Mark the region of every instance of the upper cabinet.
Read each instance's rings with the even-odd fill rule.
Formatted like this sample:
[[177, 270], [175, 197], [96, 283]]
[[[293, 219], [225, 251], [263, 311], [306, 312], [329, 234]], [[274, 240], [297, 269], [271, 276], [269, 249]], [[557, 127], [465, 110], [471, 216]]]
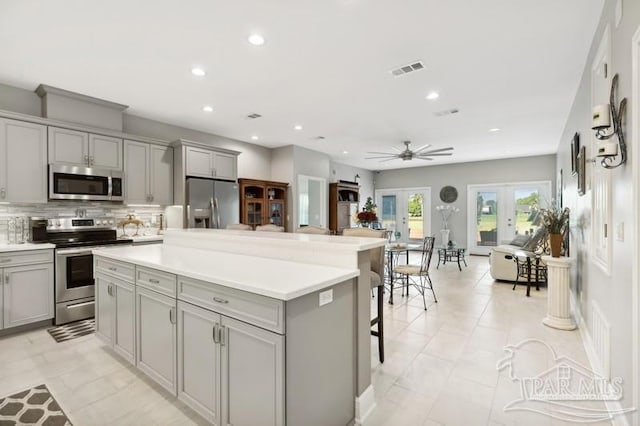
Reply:
[[125, 183], [126, 187], [125, 194], [126, 202], [130, 204], [142, 204], [149, 203], [163, 205], [173, 204], [173, 148], [140, 142], [125, 140], [124, 144], [125, 160]]
[[229, 180], [237, 180], [237, 155], [194, 147], [186, 147], [185, 151], [186, 163], [186, 176], [210, 178]]
[[54, 164], [63, 164], [113, 170], [123, 170], [123, 140], [119, 138], [94, 134], [50, 126], [48, 131], [49, 163]]
[[8, 119], [0, 118], [0, 201], [5, 202], [28, 203], [47, 203], [47, 128], [43, 125]]

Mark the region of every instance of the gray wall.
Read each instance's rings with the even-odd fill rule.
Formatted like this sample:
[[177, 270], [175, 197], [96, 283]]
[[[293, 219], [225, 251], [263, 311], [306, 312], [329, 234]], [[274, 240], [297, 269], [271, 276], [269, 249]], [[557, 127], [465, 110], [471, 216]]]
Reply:
[[[634, 214], [633, 192], [632, 169], [635, 165], [630, 162], [609, 172], [612, 178], [612, 222], [609, 226], [613, 251], [611, 274], [606, 274], [588, 260], [593, 248], [590, 241], [592, 230], [589, 221], [591, 214], [591, 194], [589, 183], [585, 196], [577, 196], [577, 179], [571, 175], [570, 140], [575, 132], [580, 132], [581, 145], [591, 146], [592, 134], [590, 129], [591, 99], [591, 65], [593, 61], [606, 25], [610, 25], [612, 33], [613, 73], [619, 73], [619, 86], [618, 93], [622, 96], [631, 97], [632, 83], [631, 42], [633, 35], [640, 25], [640, 2], [636, 0], [623, 0], [623, 19], [619, 27], [615, 27], [615, 0], [607, 0], [585, 67], [582, 79], [562, 137], [559, 142], [559, 149], [557, 157], [557, 170], [563, 169], [563, 201], [572, 211], [572, 229], [571, 254], [574, 259], [574, 267], [572, 279], [572, 289], [577, 297], [579, 310], [585, 321], [587, 330], [592, 336], [591, 323], [592, 301], [598, 305], [611, 326], [611, 377], [622, 377], [624, 381], [624, 407], [632, 406], [632, 382], [640, 378], [632, 376], [632, 265], [635, 260], [633, 256]], [[631, 135], [631, 114], [637, 114], [637, 99], [630, 99], [632, 107], [627, 112], [627, 124], [625, 128], [627, 145], [633, 150], [637, 147], [638, 135]], [[624, 241], [619, 241], [614, 238], [616, 227], [624, 223], [625, 232]], [[601, 167], [587, 163], [587, 182], [594, 167]], [[587, 159], [591, 156], [587, 150]]]
[[36, 116], [41, 117], [41, 100], [35, 92], [31, 90], [27, 90], [3, 84], [0, 83], [0, 109], [10, 111]]
[[442, 203], [439, 197], [439, 193], [442, 187], [449, 185], [454, 186], [458, 191], [458, 200], [453, 204], [461, 209], [459, 213], [454, 214], [449, 221], [449, 226], [451, 230], [450, 239], [460, 242], [466, 242], [467, 234], [467, 185], [532, 181], [550, 181], [554, 189], [556, 159], [555, 155], [528, 157], [453, 164], [381, 171], [374, 174], [374, 183], [375, 189], [391, 189], [421, 187], [431, 187], [431, 228], [433, 233], [442, 228], [442, 220], [435, 208]]

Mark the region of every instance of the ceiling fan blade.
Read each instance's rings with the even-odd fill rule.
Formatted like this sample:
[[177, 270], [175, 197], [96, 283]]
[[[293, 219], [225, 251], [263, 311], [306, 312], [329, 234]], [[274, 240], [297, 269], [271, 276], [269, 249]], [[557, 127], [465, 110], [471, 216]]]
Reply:
[[390, 155], [396, 155], [395, 153], [385, 152], [373, 152], [369, 151], [371, 152], [366, 152], [366, 154], [373, 154]]
[[453, 149], [453, 147], [449, 147], [447, 148], [443, 148], [431, 150], [420, 153], [421, 155], [434, 153], [438, 153], [446, 151], [452, 151]]
[[391, 147], [391, 149], [393, 149], [395, 151], [399, 153], [404, 151], [404, 149], [399, 148], [395, 147]]
[[395, 158], [391, 158], [379, 161], [380, 163], [382, 162], [386, 162], [398, 159], [398, 157], [393, 157]]
[[398, 157], [396, 155], [392, 156], [388, 155], [390, 156], [381, 156], [365, 157], [365, 160], [374, 159], [387, 159], [385, 158], [394, 159]]
[[417, 157], [413, 157], [418, 159], [431, 161], [434, 159], [432, 158], [419, 156], [415, 156]]
[[433, 145], [429, 144], [426, 144], [421, 147], [420, 147], [414, 151], [414, 154], [418, 154], [419, 153], [423, 150]]
[[448, 153], [427, 153], [419, 154], [418, 157], [423, 157], [440, 156], [450, 156], [453, 154], [450, 152]]

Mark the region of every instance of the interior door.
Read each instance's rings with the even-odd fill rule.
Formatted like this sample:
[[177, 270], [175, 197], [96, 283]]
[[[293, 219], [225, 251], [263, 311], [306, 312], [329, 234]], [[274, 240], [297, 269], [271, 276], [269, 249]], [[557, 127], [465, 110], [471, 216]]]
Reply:
[[489, 255], [492, 247], [502, 244], [507, 244], [518, 235], [532, 235], [539, 226], [536, 216], [538, 209], [547, 205], [551, 199], [551, 182], [531, 182], [490, 185], [468, 185], [468, 241], [467, 245], [471, 254]]
[[411, 189], [383, 190], [376, 191], [376, 197], [377, 213], [383, 228], [394, 232], [392, 239], [404, 242], [416, 242], [421, 241], [424, 237], [432, 234], [431, 229], [431, 215], [430, 188], [415, 188]]

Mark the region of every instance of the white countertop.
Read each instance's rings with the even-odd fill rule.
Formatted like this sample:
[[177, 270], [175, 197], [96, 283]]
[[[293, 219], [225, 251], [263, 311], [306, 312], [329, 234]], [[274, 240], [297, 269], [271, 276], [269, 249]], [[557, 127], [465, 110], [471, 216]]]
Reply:
[[94, 250], [94, 254], [116, 260], [126, 262], [221, 285], [285, 301], [305, 295], [358, 276], [359, 269], [342, 268], [236, 254], [223, 252], [182, 247], [174, 247], [163, 245], [146, 245], [135, 247], [117, 247]]
[[47, 243], [41, 243], [37, 244], [31, 243], [24, 243], [22, 244], [0, 244], [0, 253], [7, 252], [26, 251], [37, 250], [50, 249], [54, 249], [55, 245]]
[[118, 239], [131, 239], [135, 242], [144, 242], [157, 241], [161, 241], [164, 239], [164, 235], [159, 235], [155, 234], [157, 235], [152, 235], [128, 236], [119, 236]]

